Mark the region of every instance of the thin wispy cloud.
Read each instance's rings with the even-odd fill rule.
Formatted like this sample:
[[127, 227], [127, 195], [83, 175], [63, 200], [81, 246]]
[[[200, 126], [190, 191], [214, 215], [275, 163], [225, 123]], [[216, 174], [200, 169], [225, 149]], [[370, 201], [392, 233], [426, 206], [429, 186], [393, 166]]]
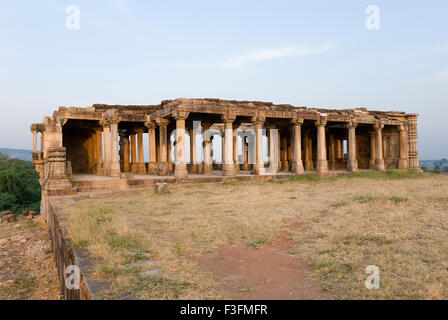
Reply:
[[208, 67], [231, 68], [237, 68], [242, 67], [248, 64], [266, 61], [270, 61], [287, 57], [302, 56], [315, 55], [323, 53], [329, 51], [335, 47], [331, 45], [327, 45], [322, 47], [317, 48], [305, 47], [300, 47], [292, 46], [270, 49], [265, 49], [256, 51], [238, 56], [232, 57], [222, 61], [200, 63], [201, 66]]

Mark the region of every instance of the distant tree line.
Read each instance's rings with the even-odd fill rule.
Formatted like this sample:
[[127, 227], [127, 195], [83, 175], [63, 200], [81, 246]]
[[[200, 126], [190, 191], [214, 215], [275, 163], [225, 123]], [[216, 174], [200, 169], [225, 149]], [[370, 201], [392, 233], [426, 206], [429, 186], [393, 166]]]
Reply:
[[16, 212], [23, 210], [33, 210], [38, 212], [40, 207], [41, 191], [38, 175], [31, 162], [14, 159], [9, 159], [8, 155], [0, 152], [0, 211], [9, 210]]
[[445, 159], [437, 160], [424, 160], [420, 161], [421, 167], [425, 172], [442, 173], [448, 173], [448, 159], [443, 158]]

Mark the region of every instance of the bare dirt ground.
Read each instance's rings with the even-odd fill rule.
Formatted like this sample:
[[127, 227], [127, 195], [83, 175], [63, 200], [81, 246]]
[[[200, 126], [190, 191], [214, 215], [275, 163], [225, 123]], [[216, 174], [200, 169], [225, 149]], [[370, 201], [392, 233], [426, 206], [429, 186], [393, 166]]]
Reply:
[[317, 300], [332, 299], [331, 295], [322, 290], [319, 282], [311, 279], [310, 274], [309, 262], [299, 258], [291, 253], [295, 244], [290, 240], [283, 237], [276, 241], [262, 246], [257, 251], [241, 245], [229, 245], [221, 247], [211, 253], [203, 255], [198, 259], [199, 267], [212, 273], [215, 280], [227, 293], [227, 299], [250, 300]]
[[41, 216], [36, 217], [32, 220], [28, 220], [20, 215], [17, 222], [0, 224], [0, 300], [55, 300], [60, 299], [60, 289], [55, 265], [51, 249], [51, 244], [46, 225], [42, 220]]

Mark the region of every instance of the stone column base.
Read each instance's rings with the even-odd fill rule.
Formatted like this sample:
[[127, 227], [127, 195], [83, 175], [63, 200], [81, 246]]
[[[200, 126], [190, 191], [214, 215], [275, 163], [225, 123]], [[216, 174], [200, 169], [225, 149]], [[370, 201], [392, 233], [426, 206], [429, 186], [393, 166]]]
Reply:
[[163, 176], [168, 176], [169, 174], [169, 170], [168, 163], [166, 162], [159, 162], [158, 165], [158, 175]]
[[111, 164], [109, 163], [104, 163], [103, 166], [103, 170], [102, 172], [104, 176], [109, 176], [111, 171]]
[[190, 164], [190, 173], [193, 174], [197, 174], [198, 172], [198, 165], [193, 163], [194, 164]]
[[138, 164], [136, 163], [131, 163], [131, 171], [132, 173], [137, 174], [138, 170]]
[[385, 169], [384, 160], [377, 160], [379, 159], [375, 160], [375, 170], [382, 171], [386, 170]]
[[187, 165], [185, 164], [177, 164], [175, 165], [175, 169], [174, 176], [177, 178], [186, 178], [188, 176]]
[[146, 173], [146, 167], [145, 163], [138, 163], [137, 166], [137, 174], [140, 175], [146, 175], [147, 171]]
[[203, 174], [206, 175], [212, 175], [213, 169], [213, 164], [203, 164]]
[[264, 163], [259, 163], [261, 164], [255, 164], [253, 170], [254, 174], [257, 175], [264, 175], [265, 173]]
[[282, 170], [285, 171], [289, 171], [289, 161], [282, 161]]
[[329, 170], [336, 170], [336, 160], [330, 160], [328, 161], [329, 165]]
[[226, 176], [234, 176], [235, 174], [235, 165], [233, 164], [224, 164], [223, 167], [223, 175]]
[[244, 163], [243, 166], [243, 170], [247, 171], [250, 170], [250, 167], [248, 163]]
[[408, 167], [408, 163], [407, 159], [399, 159], [398, 168], [399, 169], [407, 169]]
[[234, 163], [234, 170], [235, 174], [239, 173], [240, 171], [240, 166], [237, 162], [235, 165]]
[[374, 170], [375, 168], [375, 159], [370, 159], [369, 165], [369, 169]]
[[308, 171], [312, 170], [314, 169], [314, 165], [313, 160], [305, 160], [305, 170]]
[[150, 175], [158, 175], [158, 167], [156, 162], [152, 162], [148, 163], [148, 170], [147, 174]]
[[349, 160], [347, 163], [347, 170], [350, 172], [354, 172], [358, 171], [358, 166], [356, 158], [355, 160]]
[[114, 177], [120, 177], [121, 175], [120, 165], [119, 162], [113, 162], [115, 163], [111, 163], [109, 176]]
[[304, 173], [304, 169], [303, 164], [301, 160], [297, 161], [292, 161], [292, 172], [296, 174], [302, 174]]
[[319, 174], [328, 173], [328, 162], [325, 160], [318, 160], [317, 163], [316, 170]]
[[95, 171], [97, 175], [104, 175], [104, 168], [102, 162], [101, 164], [97, 164], [96, 166], [96, 170]]

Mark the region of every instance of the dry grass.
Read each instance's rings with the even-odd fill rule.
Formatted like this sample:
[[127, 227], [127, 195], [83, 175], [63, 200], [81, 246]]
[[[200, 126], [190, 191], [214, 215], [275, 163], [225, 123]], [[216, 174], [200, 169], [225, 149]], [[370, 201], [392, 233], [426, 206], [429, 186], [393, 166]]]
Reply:
[[[310, 262], [313, 276], [320, 278], [323, 290], [331, 292], [336, 299], [437, 299], [448, 298], [448, 252], [446, 244], [448, 233], [448, 176], [389, 171], [377, 174], [363, 174], [319, 180], [309, 176], [280, 182], [201, 184], [182, 186], [165, 195], [155, 194], [150, 190], [85, 197], [74, 203], [65, 202], [69, 233], [77, 246], [88, 248], [93, 255], [103, 259], [103, 263], [97, 266], [94, 277], [114, 282], [114, 289], [104, 293], [104, 297], [116, 297], [123, 292], [132, 292], [140, 298], [226, 298], [226, 293], [221, 291], [210, 275], [200, 270], [192, 257], [212, 251], [219, 246], [231, 243], [243, 243], [254, 250], [264, 243], [275, 240], [280, 234], [286, 234], [297, 243], [295, 253]], [[149, 258], [164, 270], [159, 277], [141, 277], [138, 269], [127, 270], [123, 264]], [[366, 277], [365, 268], [369, 265], [378, 265], [381, 273], [381, 290], [367, 290], [364, 285]]]

